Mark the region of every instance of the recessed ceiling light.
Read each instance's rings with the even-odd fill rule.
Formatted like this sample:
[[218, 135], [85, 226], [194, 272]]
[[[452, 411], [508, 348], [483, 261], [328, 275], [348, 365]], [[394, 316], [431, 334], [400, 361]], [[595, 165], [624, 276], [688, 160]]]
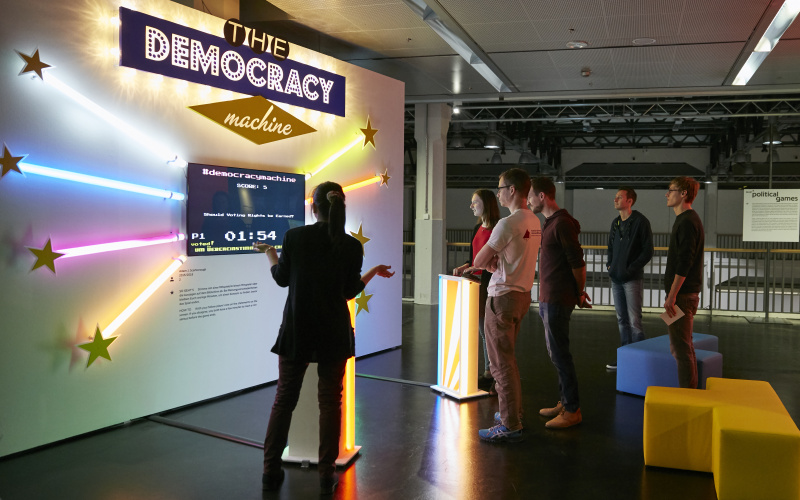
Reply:
[[644, 38], [638, 38], [633, 40], [632, 43], [635, 45], [648, 45], [656, 43], [656, 39], [652, 38], [642, 37]]
[[570, 41], [565, 45], [570, 49], [580, 49], [588, 47], [588, 42], [584, 41]]

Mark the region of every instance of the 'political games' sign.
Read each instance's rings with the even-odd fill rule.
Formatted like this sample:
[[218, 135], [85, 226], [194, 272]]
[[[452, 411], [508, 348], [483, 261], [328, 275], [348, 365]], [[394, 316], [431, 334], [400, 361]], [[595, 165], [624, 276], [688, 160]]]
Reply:
[[120, 12], [120, 65], [179, 79], [249, 95], [260, 95], [269, 99], [340, 116], [345, 116], [345, 77], [285, 58], [281, 59], [282, 54], [289, 54], [288, 44], [280, 40], [267, 41], [268, 51], [275, 51], [275, 56], [267, 52], [259, 53], [251, 47], [254, 43], [232, 46], [226, 39], [121, 7]]

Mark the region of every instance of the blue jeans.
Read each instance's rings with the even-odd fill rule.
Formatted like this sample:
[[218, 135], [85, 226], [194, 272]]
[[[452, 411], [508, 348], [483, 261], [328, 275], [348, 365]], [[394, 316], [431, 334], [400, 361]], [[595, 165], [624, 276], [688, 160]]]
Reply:
[[612, 290], [618, 322], [620, 337], [620, 345], [623, 346], [632, 343], [641, 341], [645, 339], [642, 324], [643, 280], [632, 280], [624, 283], [617, 283], [612, 281]]
[[568, 412], [575, 412], [580, 408], [577, 378], [572, 356], [569, 349], [569, 323], [574, 307], [548, 303], [540, 302], [539, 307], [539, 314], [544, 324], [546, 344], [551, 361], [556, 369], [559, 381], [560, 400]]

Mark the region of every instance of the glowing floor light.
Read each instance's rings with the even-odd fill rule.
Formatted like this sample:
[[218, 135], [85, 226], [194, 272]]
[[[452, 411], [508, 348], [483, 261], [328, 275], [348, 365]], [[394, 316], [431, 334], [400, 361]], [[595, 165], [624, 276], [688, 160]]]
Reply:
[[[342, 190], [346, 193], [350, 191], [368, 186], [377, 183], [381, 181], [381, 176], [377, 175], [366, 180], [343, 187]], [[310, 205], [312, 199], [308, 197], [305, 201], [305, 206]]]
[[122, 120], [99, 105], [86, 97], [52, 75], [52, 73], [48, 73], [44, 81], [59, 91], [119, 130], [128, 135], [150, 151], [157, 155], [160, 159], [173, 165], [180, 166], [186, 163], [178, 155]]
[[26, 174], [32, 174], [104, 187], [175, 200], [185, 200], [185, 195], [181, 193], [124, 182], [61, 170], [43, 166], [26, 163], [19, 163], [20, 170]]
[[107, 327], [102, 333], [104, 338], [108, 338], [168, 279], [187, 259], [186, 255], [182, 255], [175, 259], [173, 263], [165, 270]]
[[330, 156], [322, 163], [311, 173], [306, 175], [307, 180], [317, 174], [337, 159], [363, 140], [363, 136], [359, 136], [355, 138], [354, 137], [353, 141], [335, 153]]
[[58, 250], [57, 252], [64, 254], [62, 258], [81, 256], [94, 254], [118, 250], [128, 249], [180, 241], [185, 239], [183, 232], [178, 234], [171, 234], [166, 236], [122, 241]]

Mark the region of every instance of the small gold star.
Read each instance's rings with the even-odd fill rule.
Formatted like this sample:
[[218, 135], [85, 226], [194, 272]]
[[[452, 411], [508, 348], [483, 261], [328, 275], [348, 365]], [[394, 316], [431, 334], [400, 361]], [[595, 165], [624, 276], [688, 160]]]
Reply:
[[369, 313], [369, 309], [368, 304], [369, 300], [372, 298], [373, 294], [367, 295], [365, 291], [362, 291], [357, 297], [356, 295], [355, 302], [357, 307], [356, 316], [360, 313], [362, 309]]
[[91, 342], [80, 344], [77, 346], [89, 352], [89, 357], [87, 365], [87, 369], [99, 356], [111, 361], [111, 358], [108, 349], [109, 345], [117, 339], [117, 337], [111, 337], [107, 339], [104, 339], [101, 333], [98, 324], [94, 337]]
[[370, 142], [375, 149], [376, 147], [374, 137], [378, 130], [371, 128], [371, 122], [368, 116], [368, 120], [366, 128], [362, 128], [360, 129], [364, 136], [364, 142], [362, 146], [362, 150]]
[[359, 225], [358, 233], [350, 231], [350, 234], [359, 241], [362, 245], [362, 252], [365, 256], [364, 245], [372, 238], [369, 238], [363, 235], [362, 229], [363, 223]]
[[31, 270], [32, 271], [44, 265], [46, 265], [55, 275], [55, 266], [54, 261], [64, 255], [63, 253], [54, 252], [51, 245], [51, 241], [49, 238], [44, 248], [38, 249], [31, 247], [26, 247], [38, 258]]
[[381, 180], [380, 186], [386, 185], [388, 186], [389, 179], [391, 178], [388, 174], [388, 167], [384, 172], [383, 174], [380, 174]]
[[2, 177], [12, 170], [17, 172], [21, 174], [18, 164], [25, 156], [12, 156], [12, 155], [5, 144], [3, 146], [3, 155], [0, 159], [0, 163], [2, 163], [2, 173], [0, 177]]
[[18, 56], [22, 57], [26, 64], [25, 66], [19, 74], [20, 75], [30, 72], [35, 72], [43, 81], [43, 75], [42, 70], [45, 68], [52, 67], [48, 64], [44, 63], [40, 60], [39, 51], [37, 48], [34, 53], [29, 56], [17, 51]]

